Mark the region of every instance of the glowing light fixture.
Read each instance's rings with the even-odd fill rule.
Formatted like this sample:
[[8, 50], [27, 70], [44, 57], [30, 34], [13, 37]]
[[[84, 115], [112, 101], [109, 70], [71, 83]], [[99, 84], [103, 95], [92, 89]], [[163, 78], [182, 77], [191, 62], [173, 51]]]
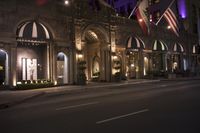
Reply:
[[181, 18], [185, 19], [187, 16], [186, 5], [186, 1], [184, 0], [178, 0], [178, 7], [179, 13], [181, 17]]
[[139, 18], [139, 22], [142, 22], [144, 20], [140, 19]]
[[57, 81], [54, 81], [54, 85], [57, 85]]
[[171, 26], [169, 25], [168, 24], [167, 29], [171, 29]]
[[64, 1], [65, 5], [69, 5], [69, 0], [66, 0]]
[[78, 58], [81, 59], [83, 58], [83, 54], [78, 54]]
[[116, 60], [117, 58], [117, 56], [115, 56], [112, 58]]

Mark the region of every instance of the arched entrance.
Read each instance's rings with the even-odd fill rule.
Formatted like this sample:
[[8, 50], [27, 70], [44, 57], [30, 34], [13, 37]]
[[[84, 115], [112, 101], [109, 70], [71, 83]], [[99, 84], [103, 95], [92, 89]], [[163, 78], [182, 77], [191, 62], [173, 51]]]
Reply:
[[67, 84], [69, 83], [68, 72], [68, 58], [63, 52], [59, 52], [57, 56], [57, 83], [60, 84]]
[[173, 47], [173, 51], [172, 60], [173, 61], [172, 66], [172, 72], [179, 73], [184, 70], [184, 63], [185, 65], [183, 58], [184, 49], [182, 45], [178, 43], [175, 43]]
[[91, 81], [110, 81], [110, 66], [111, 68], [110, 63], [110, 47], [108, 44], [108, 38], [107, 34], [103, 29], [102, 31], [102, 27], [97, 27], [99, 26], [93, 27], [95, 26], [88, 26], [90, 27], [86, 28], [83, 34], [82, 39], [82, 43], [84, 44], [83, 49], [84, 59], [85, 59], [87, 64], [86, 75], [88, 80]]
[[51, 62], [50, 55], [51, 51], [50, 44], [52, 37], [52, 36], [48, 29], [45, 25], [40, 22], [33, 20], [29, 21], [27, 21], [22, 23], [18, 26], [17, 33], [17, 82], [28, 81], [26, 82], [33, 81], [50, 80], [50, 60]]
[[167, 46], [163, 41], [159, 40], [155, 40], [154, 45], [153, 43], [152, 59], [152, 64], [153, 74], [156, 76], [164, 76], [164, 75], [167, 70], [167, 54], [168, 48]]
[[4, 50], [0, 49], [0, 86], [3, 85], [8, 85], [8, 55]]
[[126, 74], [129, 79], [133, 79], [142, 77], [143, 76], [142, 74], [144, 69], [142, 63], [143, 65], [143, 51], [145, 47], [144, 43], [139, 37], [131, 36], [130, 36], [127, 41], [126, 48]]

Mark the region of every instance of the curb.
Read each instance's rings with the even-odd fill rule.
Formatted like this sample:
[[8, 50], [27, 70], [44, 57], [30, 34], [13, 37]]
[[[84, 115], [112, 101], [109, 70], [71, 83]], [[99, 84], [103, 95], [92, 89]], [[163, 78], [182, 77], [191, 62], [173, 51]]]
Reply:
[[41, 93], [34, 94], [24, 98], [23, 99], [11, 102], [4, 103], [0, 103], [0, 110], [2, 110], [8, 108], [12, 106], [15, 106], [16, 105], [27, 101], [40, 96], [45, 94], [45, 92], [39, 92]]
[[194, 80], [200, 80], [200, 78], [176, 78], [172, 79], [163, 79], [159, 81], [181, 81]]

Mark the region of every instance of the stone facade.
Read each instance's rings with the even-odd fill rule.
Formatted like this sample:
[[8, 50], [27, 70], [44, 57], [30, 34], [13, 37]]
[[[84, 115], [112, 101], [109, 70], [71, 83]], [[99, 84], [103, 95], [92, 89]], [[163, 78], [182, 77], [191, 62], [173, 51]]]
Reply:
[[[195, 34], [191, 34], [184, 31], [180, 33], [180, 37], [177, 37], [167, 30], [162, 27], [152, 27], [150, 35], [144, 35], [137, 22], [126, 18], [117, 16], [113, 10], [102, 5], [100, 10], [93, 9], [89, 6], [87, 1], [74, 0], [74, 2], [66, 5], [60, 0], [53, 0], [41, 5], [36, 4], [34, 0], [20, 0], [22, 1], [13, 0], [11, 1], [0, 1], [0, 52], [2, 69], [1, 78], [5, 85], [14, 86], [28, 80], [44, 80], [52, 82], [55, 84], [77, 84], [79, 80], [78, 76], [80, 67], [79, 62], [84, 61], [86, 62], [84, 71], [86, 75], [87, 80], [92, 81], [102, 81], [109, 82], [116, 79], [116, 73], [120, 73], [121, 77], [136, 78], [143, 78], [148, 77], [152, 71], [156, 69], [157, 73], [161, 72], [166, 73], [174, 71], [173, 66], [174, 62], [178, 63], [179, 72], [182, 73], [193, 68], [195, 73], [198, 64], [192, 65], [192, 46], [198, 43], [198, 36]], [[137, 37], [140, 42], [138, 45], [145, 45], [145, 47], [136, 49], [127, 49], [128, 41], [130, 37]], [[164, 42], [164, 44], [159, 44], [167, 47], [161, 51], [154, 49], [155, 40]], [[185, 51], [173, 51], [175, 43], [181, 44]], [[156, 62], [157, 54], [163, 66], [157, 67], [160, 62]], [[37, 56], [33, 56], [30, 50], [35, 51]], [[174, 61], [176, 54], [179, 61]], [[195, 53], [196, 61], [199, 55]], [[42, 72], [43, 76], [39, 76]]]

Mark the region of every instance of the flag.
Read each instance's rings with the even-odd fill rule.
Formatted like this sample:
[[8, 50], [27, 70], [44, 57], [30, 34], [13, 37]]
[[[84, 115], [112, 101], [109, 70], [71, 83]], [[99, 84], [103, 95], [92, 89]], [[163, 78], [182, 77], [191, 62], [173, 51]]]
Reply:
[[159, 25], [158, 24], [162, 18], [166, 10], [173, 4], [175, 0], [159, 0], [161, 1], [155, 4], [152, 3], [153, 1], [150, 3], [149, 4], [149, 14], [151, 14], [150, 17], [151, 15], [150, 19], [151, 17], [151, 22], [155, 24], [155, 25]]
[[[177, 14], [176, 9], [177, 9], [176, 6], [175, 1], [177, 0], [164, 0], [162, 1], [158, 2], [160, 3], [150, 5], [149, 10], [152, 17], [151, 23], [155, 23], [153, 24], [158, 25], [162, 19], [164, 17], [167, 22], [168, 26], [168, 29], [171, 29], [178, 37], [179, 35], [179, 23], [177, 18], [175, 14]], [[158, 13], [158, 10], [160, 15], [161, 16], [157, 16], [156, 13]]]
[[148, 0], [141, 0], [139, 4], [137, 9], [136, 10], [136, 14], [139, 24], [141, 27], [144, 33], [149, 34], [149, 25], [148, 14], [147, 9], [148, 11]]
[[178, 21], [174, 13], [171, 9], [170, 7], [165, 11], [164, 16], [165, 18], [173, 32], [178, 36], [179, 36], [179, 27], [178, 29], [179, 25], [178, 27]]

